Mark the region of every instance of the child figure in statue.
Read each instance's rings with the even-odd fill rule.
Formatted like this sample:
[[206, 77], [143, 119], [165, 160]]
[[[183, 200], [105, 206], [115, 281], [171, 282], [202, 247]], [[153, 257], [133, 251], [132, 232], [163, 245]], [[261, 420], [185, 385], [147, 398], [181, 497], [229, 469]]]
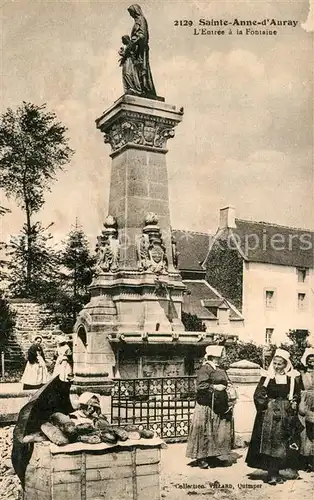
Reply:
[[123, 35], [122, 40], [123, 46], [119, 49], [119, 54], [121, 57], [120, 61], [120, 65], [122, 68], [122, 73], [123, 87], [125, 94], [137, 95], [141, 95], [141, 87], [134, 51], [132, 48], [131, 40], [128, 35]]

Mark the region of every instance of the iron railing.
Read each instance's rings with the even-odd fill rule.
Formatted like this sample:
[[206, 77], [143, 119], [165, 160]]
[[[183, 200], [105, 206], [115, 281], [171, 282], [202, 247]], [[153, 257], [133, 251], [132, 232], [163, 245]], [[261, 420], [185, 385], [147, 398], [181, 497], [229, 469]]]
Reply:
[[178, 439], [183, 440], [187, 438], [189, 432], [192, 413], [195, 405], [195, 376], [186, 376], [184, 377], [144, 378], [140, 379], [118, 379], [114, 381], [114, 386], [112, 394], [111, 409], [111, 422], [115, 425], [122, 426], [128, 424], [132, 424], [142, 428], [146, 428], [154, 431], [157, 436], [167, 440]]

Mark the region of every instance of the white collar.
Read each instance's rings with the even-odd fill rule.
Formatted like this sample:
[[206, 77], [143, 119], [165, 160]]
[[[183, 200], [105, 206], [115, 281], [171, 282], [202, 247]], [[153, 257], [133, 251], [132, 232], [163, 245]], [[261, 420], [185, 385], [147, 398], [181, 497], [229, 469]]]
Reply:
[[285, 374], [275, 374], [275, 380], [277, 384], [286, 384], [287, 382], [287, 375]]

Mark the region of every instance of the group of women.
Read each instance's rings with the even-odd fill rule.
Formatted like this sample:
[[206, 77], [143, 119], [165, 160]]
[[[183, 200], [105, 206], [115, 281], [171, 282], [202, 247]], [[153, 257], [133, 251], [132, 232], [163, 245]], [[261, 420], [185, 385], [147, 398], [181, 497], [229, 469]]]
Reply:
[[[28, 350], [27, 355], [27, 363], [21, 380], [24, 390], [31, 389], [38, 389], [48, 382], [50, 376], [47, 368], [46, 361], [42, 346], [42, 338], [40, 335], [36, 335], [32, 344]], [[70, 379], [72, 375], [72, 362], [71, 358], [72, 354], [68, 341], [65, 336], [59, 335], [56, 340], [57, 342], [57, 349], [54, 357], [55, 361], [52, 378], [59, 375], [60, 380], [65, 381]]]
[[[256, 415], [246, 460], [247, 466], [267, 471], [267, 482], [272, 485], [280, 484], [285, 480], [279, 472], [287, 468], [294, 472], [291, 477], [298, 477], [298, 469], [313, 471], [314, 443], [314, 348], [306, 348], [301, 360], [303, 369], [300, 373], [293, 369], [288, 350], [277, 349], [267, 371], [263, 371], [262, 376], [254, 392], [254, 402], [256, 409]], [[208, 346], [203, 363], [198, 372], [196, 402], [187, 445], [187, 457], [194, 459], [199, 467], [208, 468], [220, 461], [222, 465], [231, 456], [232, 440], [232, 410], [236, 400], [236, 394], [225, 370], [219, 367], [219, 363], [224, 353], [224, 348], [220, 346]]]

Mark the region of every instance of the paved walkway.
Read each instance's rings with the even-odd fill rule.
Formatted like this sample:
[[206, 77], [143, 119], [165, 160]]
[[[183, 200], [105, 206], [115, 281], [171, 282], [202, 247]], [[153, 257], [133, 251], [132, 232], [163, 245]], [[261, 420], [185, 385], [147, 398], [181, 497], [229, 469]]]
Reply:
[[6, 394], [11, 393], [22, 392], [23, 390], [23, 384], [21, 383], [0, 383], [0, 394]]

